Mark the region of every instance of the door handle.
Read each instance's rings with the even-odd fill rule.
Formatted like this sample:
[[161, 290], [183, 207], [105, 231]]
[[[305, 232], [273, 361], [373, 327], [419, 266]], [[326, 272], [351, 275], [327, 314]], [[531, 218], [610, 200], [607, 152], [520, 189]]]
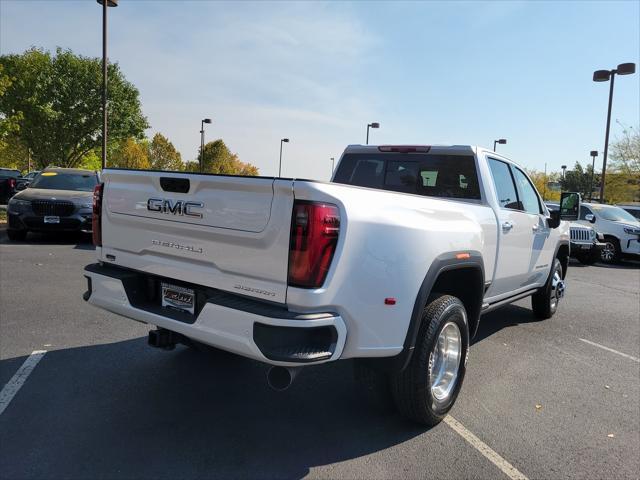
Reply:
[[502, 223], [502, 228], [504, 232], [508, 232], [509, 231], [513, 228], [513, 224], [509, 221], [506, 221]]

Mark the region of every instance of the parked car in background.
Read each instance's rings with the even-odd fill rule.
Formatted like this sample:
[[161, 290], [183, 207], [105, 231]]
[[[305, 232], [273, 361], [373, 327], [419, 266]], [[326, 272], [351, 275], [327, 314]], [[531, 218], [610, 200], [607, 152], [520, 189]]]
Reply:
[[[583, 264], [590, 265], [595, 263], [601, 259], [601, 253], [605, 245], [603, 235], [598, 233], [593, 227], [576, 222], [570, 222], [570, 256], [575, 258]], [[545, 202], [545, 204], [550, 211], [559, 211], [559, 203]]]
[[173, 172], [107, 169], [94, 195], [94, 238], [97, 262], [86, 266], [87, 288], [83, 298], [95, 306], [159, 327], [150, 332], [149, 342], [153, 347], [172, 348], [177, 343], [202, 343], [271, 364], [267, 380], [274, 389], [286, 390], [301, 366], [355, 358], [356, 376], [367, 392], [386, 390], [403, 416], [430, 426], [442, 421], [458, 396], [465, 373], [470, 339], [477, 330], [481, 315], [529, 296], [534, 316], [542, 319], [554, 316], [564, 296], [569, 252], [569, 225], [560, 219], [577, 220], [580, 200], [578, 193], [563, 193], [560, 212], [548, 212], [524, 170], [497, 153], [471, 146], [349, 146], [338, 163], [332, 182], [266, 177], [244, 177]]
[[43, 170], [28, 187], [15, 195], [8, 204], [8, 237], [12, 240], [24, 240], [29, 231], [91, 231], [92, 219], [92, 201], [93, 189], [99, 182], [99, 177], [97, 172], [79, 169], [54, 168]]
[[619, 207], [623, 209], [632, 215], [637, 219], [640, 221], [640, 202], [633, 202], [635, 203], [622, 204], [616, 205]]
[[16, 190], [17, 181], [21, 174], [19, 170], [12, 169], [0, 168], [0, 204], [5, 205], [11, 197], [15, 194]]
[[16, 187], [16, 191], [20, 191], [25, 189], [34, 179], [39, 172], [40, 174], [40, 171], [31, 171], [25, 175], [18, 178], [17, 180]]
[[592, 225], [604, 235], [604, 247], [601, 255], [602, 261], [610, 263], [615, 262], [624, 257], [640, 258], [640, 221], [627, 211], [617, 206], [591, 203], [581, 203], [579, 222], [584, 225]]

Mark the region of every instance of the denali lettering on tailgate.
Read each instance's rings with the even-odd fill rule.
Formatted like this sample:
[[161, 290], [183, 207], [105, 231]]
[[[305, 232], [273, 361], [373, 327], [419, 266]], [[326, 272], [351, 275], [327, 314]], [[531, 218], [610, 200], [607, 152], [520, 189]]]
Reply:
[[195, 202], [178, 200], [151, 198], [147, 202], [147, 209], [150, 211], [159, 212], [169, 214], [199, 218], [203, 217], [202, 213], [191, 211], [195, 208], [203, 208], [204, 204], [201, 202]]

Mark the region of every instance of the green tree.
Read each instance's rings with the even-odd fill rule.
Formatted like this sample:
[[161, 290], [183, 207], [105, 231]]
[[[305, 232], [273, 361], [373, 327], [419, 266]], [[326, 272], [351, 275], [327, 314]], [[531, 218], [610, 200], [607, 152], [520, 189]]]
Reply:
[[627, 174], [640, 174], [640, 131], [636, 128], [630, 127], [624, 129], [622, 137], [616, 139], [610, 146], [610, 166], [612, 171]]
[[[579, 192], [583, 198], [589, 198], [593, 170], [591, 165], [588, 165], [586, 169], [578, 162], [576, 162], [573, 170], [566, 171], [565, 176], [561, 181], [562, 191]], [[599, 184], [600, 180], [598, 175], [593, 175], [593, 188], [596, 189]]]
[[[220, 174], [255, 176], [259, 173], [258, 168], [248, 163], [241, 162], [236, 154], [232, 153], [221, 139], [205, 144], [204, 153], [204, 157], [203, 172], [209, 173]], [[200, 154], [197, 161], [187, 162], [185, 169], [188, 171], [199, 171]]]
[[[9, 114], [0, 111], [0, 154], [5, 147], [6, 147], [9, 140], [9, 137], [14, 136], [19, 132], [19, 122], [22, 117], [22, 113], [20, 112], [9, 113]], [[0, 62], [0, 99], [5, 96], [7, 92], [14, 83], [15, 79], [4, 73], [4, 67]]]
[[[0, 115], [5, 119], [18, 117], [16, 134], [23, 145], [31, 151], [36, 165], [42, 168], [52, 163], [64, 167], [73, 167], [79, 165], [85, 155], [101, 145], [101, 84], [102, 80], [100, 59], [75, 55], [69, 50], [57, 49], [54, 55], [43, 49], [32, 48], [19, 55], [0, 55], [0, 64], [12, 82], [0, 98]], [[131, 137], [141, 138], [148, 124], [141, 111], [139, 92], [124, 76], [117, 64], [110, 64], [108, 68], [109, 116], [108, 132], [110, 140], [117, 141]]]
[[135, 169], [143, 170], [152, 168], [149, 158], [149, 146], [147, 140], [139, 141], [133, 138], [129, 138], [119, 143], [114, 149], [109, 159], [109, 167]]
[[25, 146], [21, 143], [16, 135], [7, 135], [4, 140], [0, 141], [0, 167], [17, 169], [23, 171], [29, 170], [29, 153]]
[[179, 171], [184, 170], [185, 166], [182, 161], [180, 153], [176, 150], [174, 146], [166, 137], [159, 133], [156, 133], [151, 142], [149, 148], [149, 158], [152, 169], [159, 170], [164, 170]]

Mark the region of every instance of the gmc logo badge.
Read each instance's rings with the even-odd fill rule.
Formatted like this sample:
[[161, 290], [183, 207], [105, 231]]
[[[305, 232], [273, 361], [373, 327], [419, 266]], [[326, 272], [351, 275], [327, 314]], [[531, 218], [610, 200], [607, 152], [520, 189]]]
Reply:
[[178, 200], [151, 198], [147, 200], [147, 210], [162, 213], [199, 218], [203, 217], [202, 213], [194, 212], [193, 209], [202, 208], [205, 206], [202, 202], [194, 202]]

